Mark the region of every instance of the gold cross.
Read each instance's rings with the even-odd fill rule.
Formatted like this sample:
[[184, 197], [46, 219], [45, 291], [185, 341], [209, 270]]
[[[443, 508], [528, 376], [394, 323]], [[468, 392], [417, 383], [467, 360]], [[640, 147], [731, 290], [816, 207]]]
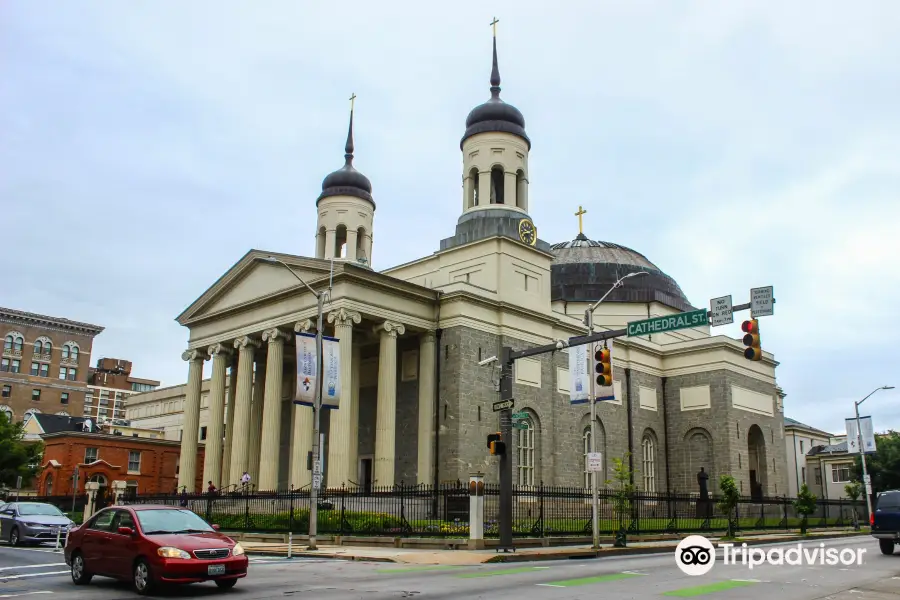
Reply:
[[351, 112], [353, 111], [354, 107], [354, 102], [356, 98], [357, 97], [355, 93], [352, 93], [351, 97], [349, 99], [351, 103]]
[[493, 28], [493, 36], [496, 37], [496, 26], [499, 21], [495, 16], [490, 24]]
[[574, 215], [578, 217], [579, 223], [579, 234], [583, 233], [583, 229], [582, 216], [588, 212], [581, 207], [583, 206], [579, 206], [579, 210]]

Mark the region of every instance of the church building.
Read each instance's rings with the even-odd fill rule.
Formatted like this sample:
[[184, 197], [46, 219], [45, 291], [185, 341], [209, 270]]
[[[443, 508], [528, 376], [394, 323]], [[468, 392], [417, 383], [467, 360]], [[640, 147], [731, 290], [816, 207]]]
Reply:
[[[495, 36], [489, 99], [469, 112], [460, 142], [462, 193], [457, 227], [424, 257], [380, 272], [371, 269], [375, 236], [376, 193], [370, 180], [354, 167], [352, 108], [343, 167], [326, 176], [316, 202], [315, 257], [250, 250], [176, 319], [189, 330], [179, 486], [211, 481], [219, 488], [237, 485], [246, 470], [259, 490], [309, 487], [313, 432], [313, 409], [293, 403], [297, 382], [295, 333], [316, 331], [317, 294], [325, 294], [323, 334], [339, 339], [341, 400], [339, 409], [321, 412], [326, 487], [465, 482], [472, 471], [484, 471], [488, 482], [498, 481], [497, 459], [486, 448], [486, 435], [498, 430], [498, 415], [491, 406], [498, 398], [498, 364], [479, 365], [508, 345], [517, 350], [585, 334], [583, 313], [627, 273], [646, 272], [611, 292], [595, 313], [595, 331], [624, 328], [627, 322], [696, 309], [677, 283], [639, 252], [611, 242], [594, 241], [580, 231], [573, 240], [553, 243], [543, 240], [528, 208], [549, 199], [530, 196], [529, 154], [532, 146], [521, 111], [502, 99]], [[738, 340], [712, 335], [707, 326], [616, 340], [613, 349], [615, 399], [597, 403], [596, 446], [605, 459], [601, 483], [612, 477], [612, 458], [628, 456], [637, 488], [649, 492], [697, 492], [697, 472], [704, 466], [715, 494], [720, 474], [733, 474], [745, 495], [783, 495], [788, 491], [782, 393], [776, 382], [774, 357], [767, 353], [757, 362], [746, 360]], [[568, 350], [517, 360], [513, 371], [515, 410], [528, 416], [509, 442], [516, 484], [587, 487], [586, 453], [590, 445], [589, 405], [570, 403]], [[203, 465], [196, 463], [201, 399], [207, 416]], [[202, 379], [204, 361], [213, 362], [208, 389]]]

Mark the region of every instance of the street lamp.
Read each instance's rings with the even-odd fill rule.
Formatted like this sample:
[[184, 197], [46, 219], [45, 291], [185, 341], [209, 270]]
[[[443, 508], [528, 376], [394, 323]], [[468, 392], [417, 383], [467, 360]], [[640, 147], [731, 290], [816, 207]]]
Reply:
[[878, 391], [894, 389], [894, 386], [882, 386], [874, 390], [861, 400], [854, 403], [856, 424], [857, 426], [857, 444], [860, 455], [863, 473], [863, 479], [869, 520], [871, 524], [872, 515], [871, 494], [870, 495], [871, 484], [868, 480], [867, 468], [866, 464], [865, 453], [863, 447], [860, 423], [859, 406], [867, 399]]
[[[595, 303], [586, 309], [584, 322], [588, 335], [593, 335], [593, 313], [606, 298], [628, 278], [650, 274], [644, 270], [627, 274], [617, 280], [609, 290]], [[598, 497], [598, 489], [597, 472], [592, 470], [591, 475], [592, 501], [592, 527], [593, 549], [599, 549]], [[596, 433], [595, 374], [591, 372], [589, 389], [590, 399], [590, 453], [595, 453]]]
[[316, 538], [317, 532], [318, 487], [321, 483], [320, 438], [320, 416], [322, 405], [322, 398], [321, 394], [323, 371], [323, 313], [325, 298], [331, 290], [316, 291], [288, 265], [275, 257], [270, 256], [261, 260], [269, 263], [282, 265], [289, 271], [317, 298], [316, 352], [316, 385], [313, 411], [314, 415], [313, 436], [313, 479], [310, 492], [309, 542], [308, 550], [317, 550]]

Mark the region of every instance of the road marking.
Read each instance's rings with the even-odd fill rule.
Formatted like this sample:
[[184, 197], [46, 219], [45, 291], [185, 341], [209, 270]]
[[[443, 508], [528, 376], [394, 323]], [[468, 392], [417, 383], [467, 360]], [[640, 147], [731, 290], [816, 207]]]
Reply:
[[732, 589], [751, 585], [755, 582], [744, 580], [727, 580], [709, 584], [675, 590], [663, 593], [664, 596], [687, 597], [693, 597]]
[[495, 576], [525, 573], [531, 573], [535, 572], [539, 569], [535, 567], [521, 567], [517, 568], [499, 570], [486, 571], [475, 573], [470, 573], [457, 575], [457, 577], [464, 578], [473, 578]]
[[427, 571], [453, 569], [458, 569], [466, 565], [429, 565], [427, 566], [411, 567], [399, 568], [377, 569], [375, 573], [380, 573], [384, 574], [391, 573], [399, 573], [412, 572]]
[[539, 585], [553, 587], [573, 587], [610, 581], [614, 581], [642, 576], [642, 574], [623, 572], [597, 576], [557, 581], [545, 584], [536, 584]]
[[28, 565], [8, 567], [0, 567], [0, 571], [4, 571], [20, 569], [27, 569], [40, 568], [62, 566], [67, 566], [66, 563], [45, 563], [47, 564]]
[[33, 591], [31, 592], [27, 592], [20, 594], [10, 594], [0, 595], [0, 598], [11, 598], [39, 594], [52, 594], [55, 592], [49, 591]]
[[71, 572], [68, 569], [63, 571], [58, 571], [39, 573], [34, 573], [14, 575], [0, 575], [0, 581], [4, 581], [8, 580], [35, 577], [39, 577], [51, 575], [68, 574]]

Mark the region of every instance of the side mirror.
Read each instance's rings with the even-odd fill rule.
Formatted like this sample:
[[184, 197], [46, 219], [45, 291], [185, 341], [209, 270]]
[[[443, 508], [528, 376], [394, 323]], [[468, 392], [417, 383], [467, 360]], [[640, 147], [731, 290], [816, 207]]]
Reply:
[[133, 535], [134, 531], [132, 528], [128, 527], [118, 527], [118, 530], [117, 530], [119, 534], [129, 536]]
[[218, 531], [220, 530], [220, 526], [217, 524], [213, 524], [210, 526], [214, 529], [212, 530]]

